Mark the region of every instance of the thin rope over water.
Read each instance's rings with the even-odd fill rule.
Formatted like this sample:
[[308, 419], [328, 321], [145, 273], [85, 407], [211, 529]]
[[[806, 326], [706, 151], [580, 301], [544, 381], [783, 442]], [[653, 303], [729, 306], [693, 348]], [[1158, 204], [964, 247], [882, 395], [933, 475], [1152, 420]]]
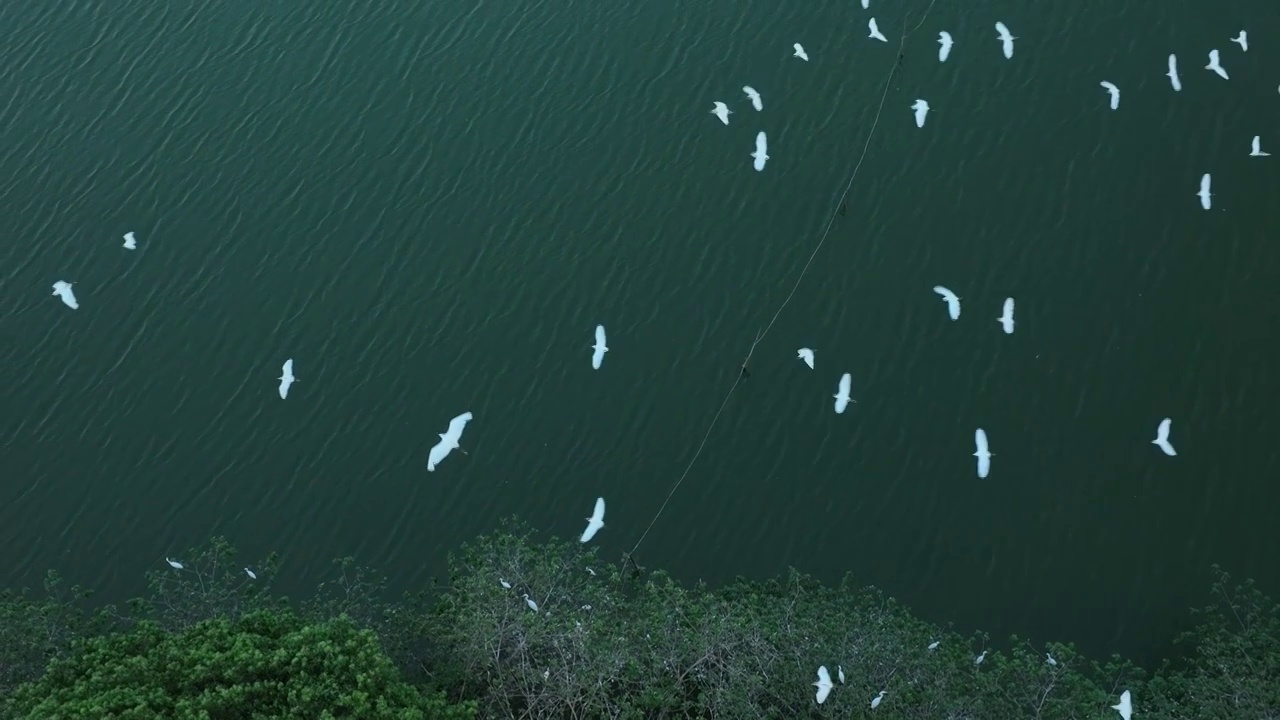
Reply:
[[[886, 78], [882, 95], [864, 146], [836, 205], [836, 209], [831, 215], [820, 237], [791, 290], [762, 331], [758, 332], [743, 363], [744, 369], [758, 345], [768, 333], [782, 312], [791, 301], [828, 236], [846, 200], [862, 164], [869, 151], [893, 79], [900, 67], [897, 59]], [[630, 558], [635, 553], [697, 461], [723, 411], [744, 376], [744, 372], [739, 372], [716, 412], [690, 461], [640, 538], [626, 557]], [[936, 0], [931, 0], [917, 25], [902, 34], [897, 54], [901, 59], [906, 39], [923, 25]]]

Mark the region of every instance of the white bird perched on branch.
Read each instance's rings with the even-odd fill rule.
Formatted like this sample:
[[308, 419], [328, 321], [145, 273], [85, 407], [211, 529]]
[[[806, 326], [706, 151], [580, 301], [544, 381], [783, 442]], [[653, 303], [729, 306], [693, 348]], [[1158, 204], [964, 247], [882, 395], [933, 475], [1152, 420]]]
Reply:
[[459, 441], [467, 424], [473, 417], [472, 413], [468, 411], [453, 418], [450, 422], [447, 431], [438, 435], [440, 440], [430, 451], [427, 467], [427, 471], [434, 471], [435, 467], [454, 449], [460, 449]]
[[172, 568], [176, 570], [180, 570], [184, 569], [184, 565], [180, 562], [167, 557], [166, 556], [165, 560]]
[[530, 598], [528, 594], [523, 594], [522, 596], [525, 601], [527, 606], [534, 612], [539, 612], [539, 608], [538, 604], [534, 600]]
[[871, 709], [877, 708], [881, 703], [887, 691], [881, 689], [876, 697], [871, 700], [870, 705]]
[[580, 542], [585, 543], [591, 540], [600, 528], [604, 528], [605, 500], [601, 497], [596, 499], [593, 512], [591, 516], [587, 518], [588, 524], [581, 537]]

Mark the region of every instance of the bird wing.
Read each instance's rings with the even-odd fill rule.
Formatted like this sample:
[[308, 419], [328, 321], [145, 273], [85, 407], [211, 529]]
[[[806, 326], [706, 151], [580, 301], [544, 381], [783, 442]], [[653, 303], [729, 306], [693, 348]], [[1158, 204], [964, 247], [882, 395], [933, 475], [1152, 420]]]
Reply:
[[456, 442], [461, 436], [466, 425], [472, 418], [472, 413], [468, 411], [460, 415], [455, 417], [450, 421], [446, 436]]
[[1171, 426], [1171, 418], [1165, 418], [1160, 423], [1158, 427], [1158, 440], [1167, 440]]
[[1202, 177], [1200, 184], [1200, 192], [1205, 194], [1209, 194], [1211, 183], [1211, 178], [1210, 174], [1206, 173]]
[[767, 153], [767, 139], [765, 131], [760, 131], [756, 138], [756, 152], [762, 156]]
[[590, 521], [592, 523], [598, 523], [603, 525], [603, 521], [605, 512], [605, 500], [600, 496], [596, 501]]
[[594, 369], [598, 369], [601, 367], [605, 352], [602, 347], [597, 347], [593, 353], [592, 358], [592, 365]]
[[988, 476], [990, 467], [990, 461], [989, 457], [984, 455], [978, 458], [977, 469], [979, 478], [985, 478]]
[[603, 347], [606, 345], [606, 334], [605, 327], [601, 324], [596, 326], [595, 333], [595, 341], [598, 346]]
[[839, 391], [841, 395], [846, 397], [849, 396], [851, 389], [851, 373], [845, 373], [841, 378], [839, 382]]
[[1012, 319], [1015, 307], [1015, 302], [1013, 298], [1007, 298], [1004, 303], [1003, 308], [1003, 313], [1005, 317]]
[[451, 444], [443, 439], [430, 449], [427, 467], [427, 471], [434, 471], [436, 465], [440, 463], [452, 450]]
[[984, 429], [980, 428], [975, 431], [975, 441], [977, 452], [981, 454], [984, 454], [988, 452], [988, 440]]
[[943, 286], [934, 286], [933, 291], [945, 299], [949, 303], [957, 299], [958, 299], [954, 292]]

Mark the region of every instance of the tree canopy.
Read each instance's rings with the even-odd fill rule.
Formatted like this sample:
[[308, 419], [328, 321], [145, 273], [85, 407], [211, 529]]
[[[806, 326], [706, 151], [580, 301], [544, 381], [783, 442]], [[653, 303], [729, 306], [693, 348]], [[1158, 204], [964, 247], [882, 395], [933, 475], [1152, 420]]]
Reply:
[[[966, 635], [925, 622], [888, 597], [849, 578], [833, 588], [795, 571], [768, 581], [739, 580], [724, 587], [684, 586], [662, 572], [604, 562], [580, 543], [541, 539], [513, 522], [468, 544], [450, 559], [450, 578], [439, 588], [391, 598], [380, 575], [343, 558], [313, 596], [296, 602], [274, 594], [275, 557], [254, 564], [257, 580], [246, 577], [231, 545], [221, 538], [184, 557], [184, 570], [150, 573], [150, 593], [123, 611], [110, 607], [90, 610], [86, 591], [64, 591], [53, 574], [42, 601], [18, 592], [0, 598], [0, 716], [37, 719], [185, 718], [799, 718], [1112, 720], [1120, 692], [1131, 690], [1135, 717], [1156, 720], [1273, 720], [1280, 717], [1280, 618], [1276, 604], [1248, 582], [1237, 585], [1215, 567], [1212, 604], [1196, 611], [1197, 627], [1178, 640], [1179, 655], [1149, 671], [1117, 657], [1099, 661], [1082, 657], [1071, 644], [1035, 645], [1017, 637], [995, 642], [982, 633]], [[813, 684], [819, 664], [844, 675], [823, 705], [815, 704]], [[869, 703], [882, 690], [886, 693], [877, 709]]]

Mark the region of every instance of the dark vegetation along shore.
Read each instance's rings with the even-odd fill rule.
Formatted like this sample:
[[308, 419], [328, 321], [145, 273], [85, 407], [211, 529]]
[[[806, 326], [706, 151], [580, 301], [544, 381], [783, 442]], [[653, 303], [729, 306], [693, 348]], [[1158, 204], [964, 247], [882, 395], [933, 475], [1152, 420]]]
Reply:
[[[452, 558], [448, 585], [400, 598], [389, 597], [379, 576], [345, 558], [311, 599], [284, 599], [271, 589], [278, 561], [273, 557], [252, 566], [258, 579], [249, 579], [230, 544], [219, 538], [181, 558], [185, 569], [150, 572], [148, 595], [125, 606], [95, 607], [87, 591], [66, 586], [51, 572], [44, 592], [8, 592], [0, 596], [0, 717], [48, 720], [144, 720], [528, 718], [851, 718], [955, 720], [1109, 719], [1120, 717], [1110, 707], [1125, 688], [1132, 692], [1135, 718], [1175, 720], [1280, 720], [1280, 620], [1275, 603], [1247, 583], [1237, 585], [1215, 568], [1211, 605], [1194, 611], [1196, 627], [1177, 642], [1178, 656], [1146, 669], [1117, 658], [1088, 660], [1066, 643], [1035, 647], [1023, 640], [965, 636], [924, 622], [878, 592], [846, 582], [830, 588], [796, 572], [766, 582], [739, 581], [723, 588], [684, 587], [662, 573], [607, 564], [575, 542], [537, 541], [527, 528], [511, 524], [464, 547]], [[846, 673], [823, 706], [815, 704], [813, 684], [819, 664]], [[880, 690], [888, 691], [878, 708], [869, 705]], [[526, 593], [540, 605], [535, 613], [521, 597]], [[988, 652], [981, 666], [973, 660], [984, 647]]]

